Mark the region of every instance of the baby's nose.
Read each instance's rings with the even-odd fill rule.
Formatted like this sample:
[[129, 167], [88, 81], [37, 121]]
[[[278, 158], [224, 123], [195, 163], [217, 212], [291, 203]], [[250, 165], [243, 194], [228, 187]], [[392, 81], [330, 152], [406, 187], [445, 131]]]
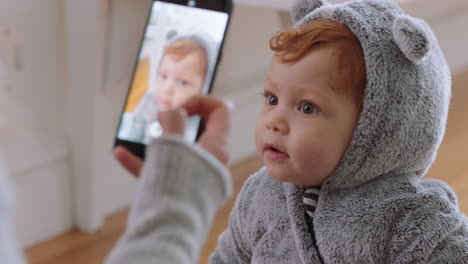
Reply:
[[168, 82], [164, 84], [163, 87], [163, 91], [167, 94], [172, 94], [174, 91], [174, 84], [172, 82]]
[[266, 127], [271, 130], [275, 132], [283, 134], [287, 134], [289, 131], [289, 126], [287, 121], [285, 117], [281, 115], [277, 114], [273, 114], [267, 121], [266, 123]]

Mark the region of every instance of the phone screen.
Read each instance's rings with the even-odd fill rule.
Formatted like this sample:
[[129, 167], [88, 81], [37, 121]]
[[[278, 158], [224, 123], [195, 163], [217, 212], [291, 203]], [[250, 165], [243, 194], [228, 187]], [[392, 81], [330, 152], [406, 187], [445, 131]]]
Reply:
[[[158, 112], [177, 107], [184, 103], [190, 97], [197, 94], [205, 94], [209, 92], [229, 18], [228, 13], [159, 1], [154, 1], [152, 5], [129, 92], [126, 101], [117, 134], [117, 140], [132, 142], [145, 145], [149, 144], [152, 138], [159, 137], [162, 133], [162, 129], [157, 119]], [[197, 115], [188, 119], [184, 137], [190, 142], [196, 141], [201, 119]], [[189, 6], [194, 1], [188, 1]]]

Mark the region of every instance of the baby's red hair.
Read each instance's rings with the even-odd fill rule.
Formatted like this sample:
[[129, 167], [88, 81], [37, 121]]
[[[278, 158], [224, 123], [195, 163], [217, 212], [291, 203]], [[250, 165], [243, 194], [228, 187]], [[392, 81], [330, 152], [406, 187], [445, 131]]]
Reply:
[[190, 54], [198, 54], [200, 59], [200, 68], [198, 69], [200, 74], [205, 74], [207, 69], [208, 63], [208, 59], [206, 51], [201, 45], [201, 44], [194, 40], [189, 38], [184, 38], [177, 40], [169, 45], [164, 49], [164, 54], [169, 56], [175, 60], [179, 61], [183, 59]]
[[275, 56], [280, 63], [293, 64], [301, 59], [314, 48], [324, 45], [336, 45], [336, 58], [339, 66], [337, 72], [340, 77], [335, 80], [338, 84], [331, 87], [338, 92], [350, 95], [360, 107], [361, 106], [362, 94], [366, 84], [366, 72], [363, 52], [359, 41], [355, 35], [343, 24], [327, 19], [320, 19], [311, 22], [301, 27], [277, 33], [270, 41], [270, 49], [275, 52]]
[[204, 48], [196, 41], [192, 39], [188, 38], [182, 38], [178, 40], [177, 40], [169, 45], [164, 49], [164, 53], [167, 55], [171, 55], [175, 60], [179, 60], [182, 59], [189, 54], [196, 53], [194, 52], [199, 52], [206, 57], [206, 52]]

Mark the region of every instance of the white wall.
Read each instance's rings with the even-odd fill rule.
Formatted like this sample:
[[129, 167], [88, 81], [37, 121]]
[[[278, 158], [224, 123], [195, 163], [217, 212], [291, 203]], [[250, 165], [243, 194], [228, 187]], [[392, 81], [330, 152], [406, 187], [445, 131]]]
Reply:
[[2, 40], [10, 39], [11, 43], [0, 42], [0, 48], [6, 48], [4, 55], [13, 55], [13, 59], [6, 58], [6, 70], [7, 86], [0, 87], [0, 95], [5, 100], [5, 104], [0, 105], [0, 111], [7, 112], [7, 124], [0, 128], [0, 150], [5, 154], [12, 177], [17, 189], [17, 226], [19, 239], [22, 245], [27, 246], [49, 237], [56, 235], [72, 227], [71, 188], [71, 178], [69, 164], [69, 150], [64, 129], [64, 98], [65, 94], [63, 60], [64, 54], [61, 30], [60, 10], [56, 0], [31, 1], [23, 0], [0, 1], [0, 25], [2, 29], [9, 28], [11, 34]]
[[285, 10], [289, 10], [293, 2], [293, 0], [253, 0], [255, 1], [249, 0], [233, 0], [234, 3], [239, 5], [243, 5], [261, 7], [272, 8]]
[[[68, 80], [68, 126], [73, 154], [73, 160], [76, 225], [82, 230], [91, 232], [97, 230], [102, 223], [104, 216], [109, 212], [124, 207], [130, 200], [134, 182], [114, 161], [111, 154], [112, 147], [119, 114], [122, 107], [127, 85], [114, 85], [111, 89], [105, 90], [104, 76], [105, 48], [108, 36], [106, 27], [109, 16], [109, 7], [105, 1], [85, 0], [65, 0], [67, 54]], [[143, 1], [132, 1], [128, 11], [132, 11], [134, 6], [138, 6]], [[136, 26], [135, 22], [127, 20], [125, 21]], [[118, 63], [128, 65], [128, 61]], [[132, 53], [132, 57], [137, 53]]]

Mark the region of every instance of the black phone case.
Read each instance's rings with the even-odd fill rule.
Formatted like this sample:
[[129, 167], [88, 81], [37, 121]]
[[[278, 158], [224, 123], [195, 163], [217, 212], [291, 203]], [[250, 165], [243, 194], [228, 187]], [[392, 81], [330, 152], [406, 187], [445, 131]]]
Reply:
[[[230, 23], [231, 15], [233, 6], [232, 4], [232, 0], [200, 0], [196, 1], [190, 0], [158, 0], [152, 2], [164, 2], [186, 6], [211, 10], [223, 12], [228, 14], [228, 18], [223, 38], [220, 45], [218, 58], [216, 62], [207, 94], [211, 93], [212, 86], [214, 82], [219, 64], [222, 57], [225, 38], [227, 34]], [[124, 147], [140, 158], [144, 160], [145, 158], [146, 145], [129, 141], [119, 139], [117, 136], [122, 121], [120, 118], [116, 131], [114, 144], [113, 148], [120, 146]], [[131, 89], [131, 87], [135, 77], [135, 72], [138, 65], [138, 56], [133, 67], [133, 73], [126, 98], [122, 109], [120, 117], [122, 117]], [[140, 54], [145, 36], [146, 28], [148, 25], [151, 13], [151, 8], [147, 14], [147, 22], [140, 41], [140, 46], [138, 54]], [[196, 138], [197, 141], [203, 130], [205, 125], [204, 120], [201, 119]], [[189, 2], [196, 3], [190, 6]]]

